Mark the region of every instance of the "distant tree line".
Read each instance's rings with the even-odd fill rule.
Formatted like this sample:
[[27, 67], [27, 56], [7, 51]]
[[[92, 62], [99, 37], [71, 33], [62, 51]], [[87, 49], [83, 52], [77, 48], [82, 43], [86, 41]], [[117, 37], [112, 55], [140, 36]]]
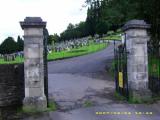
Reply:
[[[87, 7], [88, 7], [86, 20], [75, 25], [70, 23], [65, 31], [63, 31], [60, 35], [54, 34], [49, 36], [48, 40], [48, 44], [54, 44], [54, 42], [62, 41], [79, 38], [91, 35], [92, 36], [96, 35], [94, 34], [98, 34], [101, 36], [109, 31], [115, 31], [120, 28], [128, 21], [132, 19], [140, 19], [144, 20], [148, 23], [151, 24], [150, 34], [152, 39], [151, 43], [155, 46], [159, 44], [160, 40], [160, 0], [86, 0]], [[6, 53], [10, 53], [23, 50], [23, 41], [19, 36], [16, 43], [12, 37], [8, 37], [0, 46], [0, 53], [2, 54]]]
[[160, 0], [86, 0], [86, 4], [88, 5], [87, 16], [86, 21], [82, 22], [78, 24], [74, 25], [70, 23], [65, 31], [60, 34], [57, 38], [58, 41], [71, 39], [78, 38], [90, 35], [95, 36], [93, 35], [98, 34], [101, 36], [111, 30], [114, 31], [121, 27], [128, 21], [132, 19], [140, 19], [144, 20], [148, 23], [151, 24], [151, 29], [150, 31], [152, 39], [152, 43], [154, 44], [158, 44], [160, 39]]
[[84, 37], [88, 35], [89, 35], [88, 29], [86, 29], [86, 22], [81, 22], [78, 24], [74, 25], [70, 23], [65, 31], [60, 34], [60, 40], [66, 40], [79, 38]]
[[23, 51], [24, 43], [23, 39], [19, 36], [18, 35], [17, 42], [11, 37], [6, 38], [1, 44], [0, 47], [0, 54], [9, 54], [14, 53], [19, 51]]
[[[149, 24], [151, 24], [151, 28], [150, 30], [152, 41], [151, 41], [153, 45], [155, 45], [159, 44], [160, 38], [160, 0], [86, 0], [86, 3], [90, 6], [88, 9], [87, 19], [86, 22], [90, 23], [91, 33], [92, 35], [96, 33], [101, 34], [108, 30], [112, 30], [114, 31], [119, 28], [123, 26], [126, 22], [132, 19], [140, 19], [144, 20]], [[104, 29], [105, 26], [105, 31]]]

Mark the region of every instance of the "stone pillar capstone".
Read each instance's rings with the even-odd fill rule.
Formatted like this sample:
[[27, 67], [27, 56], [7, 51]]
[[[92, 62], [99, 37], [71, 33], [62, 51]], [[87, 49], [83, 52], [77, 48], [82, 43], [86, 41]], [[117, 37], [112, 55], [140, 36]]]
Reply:
[[44, 73], [45, 69], [44, 67], [45, 63], [44, 56], [45, 51], [44, 42], [44, 30], [46, 27], [46, 22], [42, 21], [43, 20], [39, 17], [26, 17], [23, 22], [20, 22], [20, 24], [22, 28], [24, 31], [24, 65], [25, 83], [25, 97], [23, 102], [24, 106], [24, 108], [38, 110], [43, 110], [47, 108], [47, 102], [44, 89]]
[[129, 90], [130, 98], [135, 101], [147, 101], [150, 99], [151, 95], [151, 93], [148, 86], [148, 57], [147, 46], [147, 42], [150, 38], [147, 34], [147, 29], [151, 28], [150, 27], [150, 25], [146, 24], [146, 22], [142, 20], [132, 20], [128, 22], [127, 22], [122, 29], [125, 33], [126, 39], [126, 46], [128, 54], [127, 57], [128, 82], [128, 86]]

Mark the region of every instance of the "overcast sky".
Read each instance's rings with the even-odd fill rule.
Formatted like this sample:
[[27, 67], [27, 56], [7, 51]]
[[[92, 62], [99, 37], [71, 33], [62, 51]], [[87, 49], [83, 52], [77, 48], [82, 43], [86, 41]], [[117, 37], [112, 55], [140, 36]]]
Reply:
[[44, 21], [47, 21], [47, 28], [50, 34], [58, 33], [58, 34], [64, 31], [69, 23], [74, 23], [72, 24], [78, 23], [81, 21], [85, 21], [86, 17], [86, 8], [83, 8], [83, 10], [80, 10], [85, 0], [0, 0], [0, 44], [6, 37], [10, 36], [14, 37], [16, 40], [18, 35], [23, 35], [23, 32], [20, 26], [19, 21], [23, 21], [26, 16], [32, 16], [30, 17], [36, 16], [36, 17], [40, 16]]

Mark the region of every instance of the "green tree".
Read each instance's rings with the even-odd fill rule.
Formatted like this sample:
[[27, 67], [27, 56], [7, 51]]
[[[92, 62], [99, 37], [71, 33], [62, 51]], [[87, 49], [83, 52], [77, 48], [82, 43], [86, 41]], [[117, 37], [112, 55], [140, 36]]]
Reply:
[[60, 38], [59, 37], [56, 33], [53, 35], [49, 35], [48, 40], [48, 44], [50, 45], [54, 43], [59, 41]]
[[100, 21], [96, 26], [96, 33], [100, 35], [101, 38], [103, 34], [107, 33], [108, 27], [105, 21]]
[[64, 32], [62, 32], [60, 36], [61, 40], [66, 40], [90, 35], [94, 36], [96, 33], [100, 35], [105, 34], [109, 30], [115, 31], [120, 28], [128, 21], [132, 19], [142, 19], [144, 20], [152, 26], [150, 31], [151, 33], [152, 39], [152, 43], [154, 44], [158, 44], [160, 40], [160, 0], [86, 0], [86, 2], [88, 6], [87, 16], [86, 21], [78, 24], [74, 25], [70, 23], [67, 28]]
[[67, 30], [71, 30], [74, 29], [74, 25], [71, 23], [70, 22], [67, 28]]
[[23, 39], [19, 36], [18, 35], [17, 42], [17, 48], [18, 46], [17, 50], [19, 51], [23, 51], [24, 47], [24, 43]]
[[17, 48], [18, 48], [17, 44], [12, 37], [9, 37], [5, 39], [0, 46], [0, 53], [3, 54], [10, 54], [16, 52], [17, 52]]

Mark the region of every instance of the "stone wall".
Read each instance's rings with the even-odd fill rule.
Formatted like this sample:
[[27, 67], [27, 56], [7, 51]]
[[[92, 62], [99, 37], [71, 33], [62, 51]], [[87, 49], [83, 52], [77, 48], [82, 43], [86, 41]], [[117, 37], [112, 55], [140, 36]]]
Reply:
[[21, 105], [22, 103], [22, 101], [24, 97], [24, 65], [22, 64], [7, 64], [5, 65], [0, 65], [0, 107], [4, 107], [16, 105]]

